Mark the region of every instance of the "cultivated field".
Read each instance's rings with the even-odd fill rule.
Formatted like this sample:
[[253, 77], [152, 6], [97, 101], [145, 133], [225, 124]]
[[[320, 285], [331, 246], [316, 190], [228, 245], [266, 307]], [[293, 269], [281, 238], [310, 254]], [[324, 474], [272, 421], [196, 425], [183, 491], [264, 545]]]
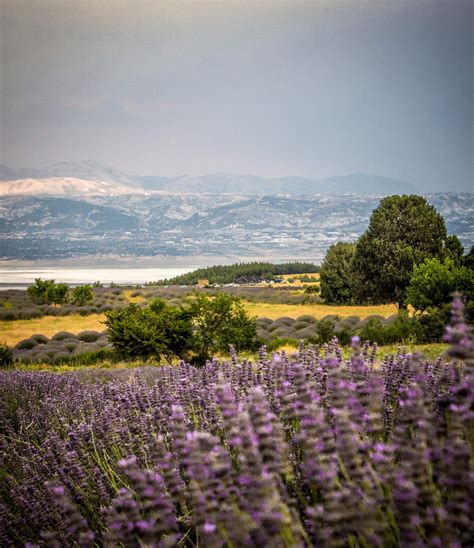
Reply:
[[286, 316], [292, 318], [296, 318], [302, 315], [310, 315], [318, 320], [329, 315], [337, 315], [341, 318], [352, 316], [357, 316], [362, 319], [372, 315], [379, 315], [384, 317], [388, 317], [397, 314], [398, 310], [396, 304], [386, 305], [362, 306], [336, 306], [319, 304], [295, 305], [264, 303], [252, 303], [246, 302], [245, 306], [250, 315], [260, 317], [267, 317], [271, 319], [275, 319]]
[[73, 315], [61, 317], [47, 316], [40, 318], [25, 320], [6, 321], [0, 322], [0, 341], [12, 346], [21, 340], [28, 338], [32, 335], [39, 333], [50, 337], [60, 331], [68, 331], [75, 334], [85, 330], [90, 330], [103, 331], [105, 327], [102, 322], [106, 319], [104, 314], [94, 314], [87, 316]]
[[[27, 338], [36, 333], [40, 333], [50, 337], [59, 331], [67, 331], [76, 334], [84, 330], [94, 330], [101, 331], [105, 328], [102, 322], [106, 319], [104, 314], [92, 314], [88, 316], [73, 315], [61, 317], [49, 316], [26, 320], [0, 321], [0, 342], [4, 342], [11, 346], [23, 339]], [[262, 303], [252, 303], [246, 302], [245, 306], [250, 315], [260, 317], [266, 317], [273, 319], [284, 317], [296, 318], [304, 314], [310, 315], [318, 320], [329, 315], [337, 315], [341, 318], [352, 316], [358, 316], [362, 319], [372, 315], [377, 315], [388, 317], [397, 313], [397, 305], [359, 306], [302, 305], [293, 305]], [[143, 297], [131, 297], [132, 290], [124, 292], [126, 297], [130, 302], [141, 302]]]
[[[0, 412], [4, 419], [0, 490], [4, 526], [0, 541], [5, 546], [39, 545], [72, 546], [294, 547], [317, 546], [414, 546], [419, 535], [426, 546], [469, 546], [473, 537], [470, 451], [469, 404], [472, 393], [472, 369], [448, 358], [421, 361], [404, 352], [387, 358], [383, 367], [377, 367], [374, 346], [354, 347], [351, 359], [343, 359], [344, 350], [331, 342], [323, 352], [309, 348], [288, 361], [285, 355], [260, 355], [258, 361], [213, 361], [200, 369], [184, 363], [171, 367], [85, 370], [58, 375], [28, 371], [0, 372]], [[451, 355], [460, 358], [472, 352], [472, 340], [451, 346]], [[451, 331], [453, 342], [466, 330], [462, 323]]]

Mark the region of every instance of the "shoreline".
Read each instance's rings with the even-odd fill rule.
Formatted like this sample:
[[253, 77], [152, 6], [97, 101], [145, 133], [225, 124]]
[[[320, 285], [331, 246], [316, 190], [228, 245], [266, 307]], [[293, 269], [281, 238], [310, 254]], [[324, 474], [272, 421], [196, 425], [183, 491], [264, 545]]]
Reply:
[[65, 268], [74, 269], [93, 268], [97, 269], [114, 268], [119, 269], [124, 268], [161, 268], [165, 269], [172, 268], [185, 268], [194, 269], [212, 266], [259, 261], [266, 262], [311, 262], [319, 265], [322, 259], [318, 257], [296, 256], [288, 257], [288, 255], [270, 254], [268, 255], [247, 256], [225, 255], [200, 255], [178, 256], [98, 256], [58, 259], [49, 260], [45, 259], [32, 260], [12, 259], [0, 259], [0, 269], [6, 269], [37, 268], [41, 267], [50, 268]]

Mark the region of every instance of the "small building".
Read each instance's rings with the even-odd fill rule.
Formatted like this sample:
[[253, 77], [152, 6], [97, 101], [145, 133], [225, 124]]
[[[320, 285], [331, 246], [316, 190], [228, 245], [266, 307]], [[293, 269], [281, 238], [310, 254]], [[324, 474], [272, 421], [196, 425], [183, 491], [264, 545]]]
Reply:
[[207, 279], [198, 279], [198, 287], [208, 287], [209, 285], [209, 280]]
[[239, 285], [245, 285], [256, 284], [265, 282], [265, 278], [261, 276], [253, 275], [243, 275], [245, 276], [241, 276], [234, 280], [234, 284], [235, 283]]

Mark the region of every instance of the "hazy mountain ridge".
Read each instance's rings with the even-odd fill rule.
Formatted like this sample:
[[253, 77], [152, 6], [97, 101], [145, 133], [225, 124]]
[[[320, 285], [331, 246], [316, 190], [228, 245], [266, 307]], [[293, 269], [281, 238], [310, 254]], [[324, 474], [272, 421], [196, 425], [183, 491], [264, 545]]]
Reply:
[[[112, 194], [151, 193], [155, 192], [182, 193], [234, 194], [249, 195], [288, 194], [298, 195], [307, 194], [376, 194], [420, 193], [413, 184], [377, 175], [359, 173], [321, 179], [291, 176], [270, 178], [247, 174], [235, 174], [220, 172], [199, 176], [182, 175], [177, 177], [129, 175], [122, 171], [95, 161], [82, 162], [62, 162], [51, 165], [41, 170], [35, 169], [12, 169], [4, 165], [0, 165], [0, 195], [42, 194], [68, 196], [103, 194], [108, 193]], [[32, 184], [36, 180], [38, 185]]]
[[[305, 255], [320, 261], [329, 245], [338, 241], [353, 241], [366, 229], [372, 211], [378, 204], [382, 196], [378, 195], [315, 196], [187, 194], [97, 195], [72, 199], [63, 197], [0, 196], [0, 232], [2, 239], [1, 256], [5, 258], [28, 259], [52, 259], [93, 255], [202, 255], [268, 256], [274, 253], [285, 253], [293, 257]], [[441, 193], [426, 196], [428, 200], [444, 216], [449, 233], [458, 234], [466, 247], [474, 244], [474, 194]]]

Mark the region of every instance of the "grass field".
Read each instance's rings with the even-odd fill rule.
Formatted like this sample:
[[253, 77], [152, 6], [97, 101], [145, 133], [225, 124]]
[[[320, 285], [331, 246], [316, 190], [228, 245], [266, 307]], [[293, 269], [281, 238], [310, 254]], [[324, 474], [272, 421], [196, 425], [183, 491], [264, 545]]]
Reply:
[[[143, 366], [153, 366], [157, 367], [163, 364], [155, 360], [151, 359], [145, 362], [140, 360], [134, 361], [118, 361], [105, 360], [101, 362], [88, 365], [82, 365], [60, 364], [56, 365], [44, 363], [26, 364], [16, 365], [14, 369], [28, 371], [46, 371], [59, 373], [76, 371], [79, 369], [91, 370], [89, 371], [108, 369], [131, 369]], [[377, 350], [377, 364], [380, 364], [386, 354], [396, 354], [398, 347], [405, 347], [409, 353], [421, 353], [425, 358], [433, 359], [446, 352], [448, 345], [443, 343], [433, 343], [423, 345], [419, 344], [395, 345], [380, 346]], [[278, 348], [278, 352], [285, 351], [289, 356], [296, 355], [297, 348], [287, 345]], [[254, 353], [246, 352], [241, 352], [238, 356], [242, 359], [247, 359], [251, 361], [256, 361], [258, 356]], [[343, 352], [344, 358], [348, 358], [352, 352], [351, 348], [344, 347]], [[216, 357], [220, 359], [229, 359], [230, 355], [220, 354]], [[172, 364], [177, 365], [179, 361], [177, 358]]]
[[146, 298], [142, 295], [134, 296], [133, 298], [132, 294], [136, 290], [131, 289], [127, 289], [123, 291], [124, 298], [125, 297], [129, 303], [137, 303], [144, 302]]
[[[400, 347], [405, 348], [408, 352], [413, 354], [417, 353], [421, 354], [427, 358], [435, 358], [447, 351], [449, 345], [445, 343], [413, 344], [414, 343], [405, 344], [401, 343], [399, 344], [379, 346], [377, 349], [376, 359], [381, 362], [386, 354], [396, 354]], [[284, 345], [278, 348], [278, 352], [285, 351], [289, 356], [297, 352], [296, 348], [290, 345]], [[343, 347], [343, 357], [348, 358], [352, 353], [352, 349], [348, 346]], [[254, 359], [253, 355], [249, 354], [243, 357], [247, 357], [250, 359]]]
[[318, 319], [328, 315], [338, 314], [341, 318], [349, 316], [357, 316], [361, 318], [376, 314], [384, 317], [388, 317], [398, 312], [396, 304], [386, 305], [362, 306], [335, 306], [319, 304], [312, 305], [308, 304], [302, 305], [273, 304], [269, 303], [252, 303], [246, 302], [245, 307], [250, 315], [260, 317], [267, 317], [271, 319], [275, 319], [286, 316], [293, 318], [308, 314]]
[[[319, 282], [302, 282], [301, 279], [303, 277], [320, 278], [320, 273], [308, 273], [306, 274], [288, 274], [279, 276], [277, 277], [282, 278], [285, 282], [285, 287], [297, 287], [312, 286], [314, 285], [319, 286]], [[278, 288], [278, 285], [273, 286]], [[293, 280], [290, 283], [289, 280]]]
[[[73, 315], [64, 317], [46, 316], [38, 319], [6, 321], [0, 322], [0, 341], [12, 346], [21, 340], [27, 338], [36, 333], [40, 333], [50, 337], [59, 331], [69, 331], [75, 334], [88, 329], [101, 331], [105, 328], [102, 322], [106, 319], [104, 314], [94, 314], [87, 316]], [[353, 315], [358, 316], [362, 319], [370, 315], [376, 314], [386, 317], [397, 313], [397, 305], [361, 306], [300, 305], [273, 304], [267, 303], [253, 303], [245, 302], [245, 307], [251, 316], [264, 317], [275, 319], [285, 316], [295, 318], [305, 314], [313, 315], [317, 320], [331, 314], [338, 314], [341, 318]]]
[[21, 340], [29, 337], [34, 334], [38, 333], [43, 334], [49, 337], [60, 331], [68, 331], [76, 334], [84, 330], [90, 330], [103, 331], [105, 327], [102, 322], [105, 318], [105, 314], [95, 314], [87, 316], [73, 315], [64, 317], [46, 316], [39, 318], [26, 320], [4, 321], [0, 322], [0, 341], [12, 346]]

